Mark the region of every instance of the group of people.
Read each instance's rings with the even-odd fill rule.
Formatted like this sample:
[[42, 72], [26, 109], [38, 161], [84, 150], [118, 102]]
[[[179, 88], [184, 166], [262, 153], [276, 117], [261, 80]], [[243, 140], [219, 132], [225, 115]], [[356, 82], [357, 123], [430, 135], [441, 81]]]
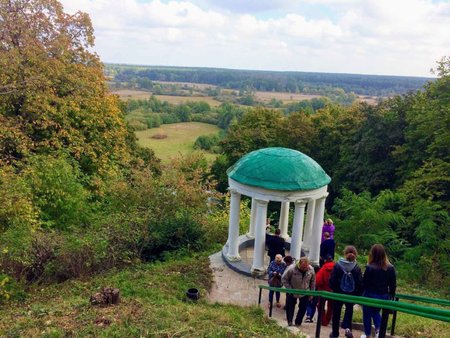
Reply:
[[[320, 269], [315, 270], [310, 264], [308, 257], [304, 256], [295, 262], [291, 256], [285, 256], [284, 245], [281, 253], [271, 248], [270, 243], [282, 243], [279, 231], [269, 238], [269, 255], [271, 259], [268, 270], [269, 284], [271, 286], [302, 290], [323, 290], [342, 294], [353, 295], [386, 300], [394, 298], [396, 289], [396, 273], [394, 267], [389, 261], [384, 246], [380, 244], [374, 244], [371, 248], [364, 274], [357, 263], [357, 249], [353, 246], [345, 247], [342, 258], [334, 263], [334, 226], [330, 219], [324, 223], [320, 257], [321, 256]], [[342, 302], [335, 300], [324, 300], [326, 306], [322, 307], [323, 311], [321, 325], [327, 326], [332, 321], [332, 331], [329, 337], [339, 337], [339, 327], [343, 328], [346, 337], [353, 337], [352, 331], [353, 303]], [[285, 309], [288, 326], [301, 325], [306, 313], [306, 322], [312, 322], [317, 302], [312, 296], [297, 295], [287, 293]], [[374, 337], [378, 337], [378, 332], [381, 325], [381, 316], [379, 308], [363, 306], [363, 315], [364, 333], [360, 338], [367, 338], [371, 336], [373, 323], [375, 330]], [[276, 306], [281, 307], [279, 292], [275, 292], [276, 298]], [[270, 290], [269, 295], [269, 303], [273, 302], [274, 291]], [[344, 316], [341, 323], [341, 309], [345, 306]], [[295, 308], [298, 302], [298, 310], [294, 321]]]

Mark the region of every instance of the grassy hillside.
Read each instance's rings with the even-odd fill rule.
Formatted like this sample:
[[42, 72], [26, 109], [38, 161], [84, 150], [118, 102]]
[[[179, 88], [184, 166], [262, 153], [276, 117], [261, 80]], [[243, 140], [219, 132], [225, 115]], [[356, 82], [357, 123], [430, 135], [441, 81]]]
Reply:
[[[228, 305], [210, 304], [205, 300], [205, 295], [211, 284], [211, 272], [208, 258], [204, 256], [193, 258], [185, 258], [164, 263], [143, 264], [117, 272], [113, 272], [83, 281], [69, 281], [62, 284], [31, 290], [29, 299], [0, 307], [0, 337], [65, 337], [69, 336], [80, 337], [210, 337], [291, 337], [292, 335], [264, 316], [262, 309], [255, 307], [246, 308]], [[110, 286], [120, 289], [121, 304], [107, 307], [92, 306], [89, 302], [89, 297], [101, 287]], [[196, 303], [185, 300], [185, 290], [194, 286], [200, 289], [201, 299]]]
[[[216, 126], [209, 124], [194, 122], [190, 122], [186, 123], [179, 123], [163, 125], [160, 127], [136, 132], [139, 144], [145, 147], [149, 147], [155, 151], [157, 157], [161, 158], [163, 162], [181, 154], [184, 155], [194, 151], [193, 145], [196, 139], [201, 135], [208, 135], [218, 133], [220, 129]], [[210, 160], [214, 159], [216, 155], [205, 153], [206, 158]], [[158, 134], [168, 136], [165, 138], [158, 139], [151, 137]]]

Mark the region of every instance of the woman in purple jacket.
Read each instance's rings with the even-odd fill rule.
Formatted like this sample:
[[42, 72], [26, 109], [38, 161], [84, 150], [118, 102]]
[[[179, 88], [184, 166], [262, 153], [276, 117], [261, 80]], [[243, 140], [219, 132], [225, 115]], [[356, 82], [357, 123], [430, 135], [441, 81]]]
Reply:
[[324, 223], [322, 229], [322, 238], [321, 242], [323, 242], [325, 240], [324, 236], [325, 232], [328, 232], [330, 235], [330, 239], [334, 239], [335, 226], [334, 225], [332, 219], [327, 219]]

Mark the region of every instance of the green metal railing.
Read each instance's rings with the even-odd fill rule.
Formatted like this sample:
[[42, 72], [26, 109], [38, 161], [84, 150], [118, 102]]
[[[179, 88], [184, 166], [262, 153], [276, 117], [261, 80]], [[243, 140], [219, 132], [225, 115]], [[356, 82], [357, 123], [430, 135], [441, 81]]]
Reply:
[[[396, 294], [396, 300], [383, 300], [359, 296], [355, 296], [324, 291], [316, 291], [289, 289], [272, 287], [265, 285], [259, 285], [259, 297], [258, 304], [261, 304], [262, 291], [263, 289], [292, 294], [312, 296], [319, 296], [319, 305], [323, 307], [324, 302], [320, 301], [320, 297], [322, 298], [374, 307], [382, 309], [382, 321], [379, 336], [379, 338], [384, 338], [386, 333], [389, 311], [393, 311], [394, 314], [391, 335], [394, 335], [394, 330], [397, 311], [441, 321], [450, 322], [450, 310], [398, 301], [401, 299], [417, 301], [421, 302], [446, 306], [450, 306], [450, 301], [446, 300], [423, 297], [401, 294]], [[320, 318], [322, 311], [318, 312], [319, 317], [316, 328], [316, 337], [320, 338]], [[270, 304], [269, 313], [271, 317], [273, 304]]]
[[433, 298], [417, 296], [413, 295], [403, 294], [396, 294], [396, 298], [414, 301], [425, 303], [433, 304], [450, 307], [450, 300]]

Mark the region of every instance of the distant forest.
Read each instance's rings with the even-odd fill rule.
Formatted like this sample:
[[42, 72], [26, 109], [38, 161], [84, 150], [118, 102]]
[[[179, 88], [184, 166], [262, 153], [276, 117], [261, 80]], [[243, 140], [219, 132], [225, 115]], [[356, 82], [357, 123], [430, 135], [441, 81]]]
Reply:
[[341, 88], [346, 92], [353, 92], [360, 95], [379, 96], [390, 96], [396, 94], [403, 94], [420, 89], [433, 78], [417, 77], [373, 75], [349, 74], [302, 72], [290, 72], [243, 70], [238, 70], [214, 68], [195, 68], [152, 66], [141, 66], [110, 64], [106, 64], [106, 72], [116, 82], [129, 82], [133, 81], [145, 83], [149, 80], [154, 81], [188, 82], [193, 83], [203, 83], [231, 89], [315, 94], [321, 94], [335, 88]]

